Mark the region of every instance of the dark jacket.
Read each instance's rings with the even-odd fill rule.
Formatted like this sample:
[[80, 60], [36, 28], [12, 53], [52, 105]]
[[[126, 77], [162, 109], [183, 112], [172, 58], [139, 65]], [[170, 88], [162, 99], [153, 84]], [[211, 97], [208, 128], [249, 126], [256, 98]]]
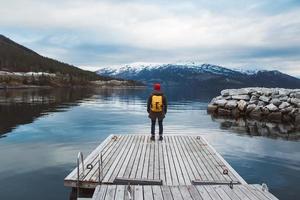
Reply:
[[[165, 115], [167, 112], [167, 99], [165, 95], [164, 96], [163, 92], [154, 90], [150, 96], [149, 96], [147, 104], [147, 111], [149, 114], [149, 118], [153, 120], [158, 119], [158, 120], [162, 120], [165, 116]], [[155, 95], [162, 96], [163, 103], [163, 107], [162, 112], [155, 112], [151, 111], [152, 100], [152, 96]]]

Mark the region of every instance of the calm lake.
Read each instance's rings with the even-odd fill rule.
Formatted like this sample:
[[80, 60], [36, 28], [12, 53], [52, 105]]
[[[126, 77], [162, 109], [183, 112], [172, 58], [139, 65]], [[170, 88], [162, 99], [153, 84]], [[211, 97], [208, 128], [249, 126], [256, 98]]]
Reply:
[[[68, 200], [70, 193], [70, 189], [63, 186], [63, 179], [75, 166], [78, 151], [82, 151], [85, 156], [97, 146], [110, 134], [150, 133], [150, 123], [146, 111], [146, 100], [151, 90], [101, 90], [79, 89], [74, 90], [68, 89], [53, 89], [51, 90], [20, 90], [0, 91], [0, 200], [34, 199], [53, 200]], [[266, 183], [272, 193], [282, 200], [293, 200], [300, 196], [299, 184], [300, 178], [300, 146], [299, 133], [284, 133], [277, 131], [260, 136], [259, 131], [250, 131], [246, 128], [236, 128], [230, 121], [215, 119], [206, 114], [206, 106], [213, 97], [219, 94], [219, 91], [213, 91], [189, 89], [171, 88], [166, 90], [169, 102], [169, 109], [164, 124], [165, 134], [171, 133], [176, 134], [202, 134], [248, 183]]]

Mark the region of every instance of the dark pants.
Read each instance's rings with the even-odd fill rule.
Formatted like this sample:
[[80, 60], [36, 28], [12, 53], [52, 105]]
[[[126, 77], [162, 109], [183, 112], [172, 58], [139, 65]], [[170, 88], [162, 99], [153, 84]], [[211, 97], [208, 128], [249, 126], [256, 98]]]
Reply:
[[[151, 135], [155, 135], [155, 128], [156, 120], [151, 120]], [[163, 133], [163, 120], [158, 120], [159, 128], [159, 135], [161, 136]]]

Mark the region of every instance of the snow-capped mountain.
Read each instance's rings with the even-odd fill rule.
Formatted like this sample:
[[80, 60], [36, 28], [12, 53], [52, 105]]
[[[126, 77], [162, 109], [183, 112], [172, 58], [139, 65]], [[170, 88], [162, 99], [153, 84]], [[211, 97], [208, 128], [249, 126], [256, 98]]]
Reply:
[[166, 85], [172, 86], [185, 85], [199, 85], [212, 87], [225, 88], [232, 87], [253, 86], [276, 87], [282, 87], [295, 88], [300, 87], [300, 79], [287, 75], [275, 70], [273, 71], [261, 70], [257, 69], [253, 70], [231, 69], [216, 65], [208, 64], [203, 64], [191, 62], [187, 63], [163, 64], [154, 64], [136, 63], [132, 65], [128, 65], [118, 68], [103, 68], [97, 71], [98, 74], [111, 77], [135, 80], [141, 81], [147, 84], [151, 84], [155, 82], [160, 82]]

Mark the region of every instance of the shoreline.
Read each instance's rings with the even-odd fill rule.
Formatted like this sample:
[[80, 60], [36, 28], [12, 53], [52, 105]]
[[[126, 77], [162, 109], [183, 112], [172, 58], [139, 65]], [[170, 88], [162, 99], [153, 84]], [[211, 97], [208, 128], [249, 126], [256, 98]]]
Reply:
[[6, 86], [0, 85], [0, 90], [11, 90], [28, 89], [46, 89], [63, 88], [75, 88], [73, 89], [80, 88], [84, 88], [101, 89], [143, 89], [148, 87], [146, 86], [129, 86], [123, 85], [125, 86], [116, 85], [118, 86], [106, 85], [99, 86], [95, 85], [90, 85], [84, 86], [80, 85], [68, 86], [56, 86], [58, 87], [52, 86], [47, 86], [29, 85], [22, 85], [10, 86], [4, 85]]

